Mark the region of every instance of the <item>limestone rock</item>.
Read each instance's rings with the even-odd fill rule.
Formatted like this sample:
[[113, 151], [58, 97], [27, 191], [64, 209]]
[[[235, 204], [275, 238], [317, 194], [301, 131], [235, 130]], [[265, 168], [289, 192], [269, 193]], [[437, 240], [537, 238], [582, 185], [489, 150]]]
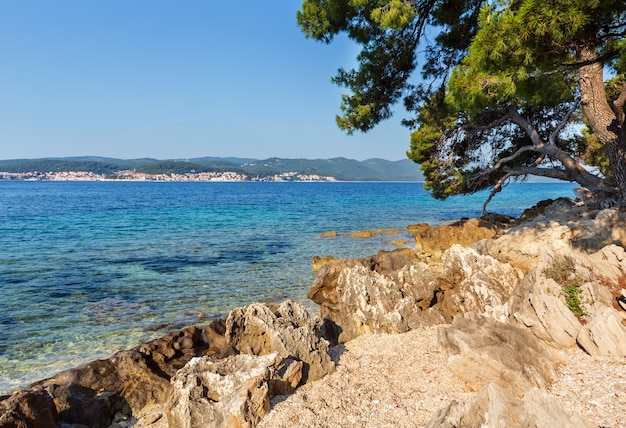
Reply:
[[579, 205], [571, 199], [562, 197], [555, 200], [551, 199], [542, 200], [532, 207], [525, 210], [519, 218], [519, 222], [530, 222], [535, 220], [538, 218], [562, 217], [564, 215], [568, 215], [573, 214], [578, 216], [585, 211], [585, 208]]
[[45, 428], [54, 427], [59, 424], [59, 417], [53, 399], [48, 392], [40, 388], [29, 390], [21, 391], [3, 401], [0, 401], [0, 427], [4, 427], [9, 428], [14, 427]]
[[540, 339], [548, 345], [557, 349], [564, 349], [576, 346], [576, 337], [583, 326], [558, 296], [561, 288], [554, 280], [545, 278], [536, 269], [524, 278], [523, 282], [514, 290], [509, 302], [510, 320], [511, 324], [529, 329], [530, 333]]
[[183, 369], [179, 370], [172, 380], [173, 392], [165, 407], [165, 412], [169, 426], [181, 428], [228, 427], [254, 427], [270, 410], [269, 384], [271, 376], [270, 368], [276, 364], [278, 353], [263, 356], [235, 355], [219, 360], [212, 360], [205, 357], [192, 359]]
[[344, 343], [363, 333], [395, 333], [404, 332], [421, 325], [442, 323], [446, 321], [441, 312], [432, 306], [436, 303], [436, 292], [440, 283], [426, 264], [416, 261], [415, 253], [408, 249], [392, 252], [382, 252], [371, 258], [352, 260], [339, 264], [325, 266], [320, 272], [309, 292], [309, 298], [320, 305], [321, 316], [335, 328], [338, 342]]
[[475, 391], [492, 382], [496, 382], [507, 389], [515, 396], [520, 397], [532, 387], [547, 389], [555, 378], [555, 364], [545, 347], [526, 330], [496, 321], [492, 318], [482, 317], [471, 313], [463, 317], [456, 317], [450, 327], [439, 327], [438, 338], [440, 344], [450, 355], [448, 366], [457, 376], [468, 383]]
[[68, 423], [79, 424], [95, 427], [108, 427], [117, 411], [128, 413], [141, 409], [146, 405], [165, 402], [171, 393], [170, 380], [154, 370], [149, 359], [136, 349], [119, 352], [109, 359], [94, 361], [83, 366], [60, 373], [42, 384], [53, 397], [61, 420]]
[[292, 357], [304, 363], [304, 370], [303, 383], [319, 379], [328, 373], [333, 371], [335, 366], [328, 353], [329, 343], [319, 333], [322, 321], [318, 318], [312, 318], [301, 304], [293, 301], [286, 301], [279, 305], [270, 305], [257, 303], [244, 307], [237, 308], [231, 311], [226, 323], [226, 337], [228, 344], [241, 353], [256, 355], [264, 355], [276, 352], [283, 358]]
[[369, 238], [379, 234], [380, 233], [374, 230], [363, 230], [361, 231], [357, 231], [349, 233], [351, 237], [356, 238]]
[[621, 212], [616, 209], [606, 209], [600, 211], [589, 213], [576, 221], [571, 222], [574, 229], [574, 240], [573, 245], [578, 248], [587, 252], [599, 251], [602, 248], [612, 244], [622, 247], [626, 247], [626, 213]]
[[444, 296], [442, 306], [453, 316], [461, 315], [468, 312], [484, 313], [502, 321], [506, 319], [506, 304], [513, 290], [521, 282], [522, 276], [520, 271], [508, 264], [502, 263], [492, 257], [481, 255], [473, 249], [455, 244], [443, 254], [443, 279], [450, 285]]
[[559, 202], [546, 207], [544, 214], [536, 216], [532, 221], [522, 222], [508, 231], [503, 235], [491, 240], [485, 240], [471, 244], [480, 254], [488, 254], [503, 262], [509, 263], [521, 269], [526, 274], [534, 268], [537, 259], [542, 253], [548, 252], [558, 256], [573, 256], [584, 252], [590, 253], [599, 251], [603, 248], [612, 244], [619, 247], [626, 247], [626, 214], [612, 209], [600, 211], [587, 212], [582, 208], [571, 208]]
[[620, 296], [623, 284], [626, 284], [626, 252], [623, 247], [614, 244], [610, 244], [591, 254], [579, 254], [576, 256], [577, 268], [586, 281], [594, 283], [593, 290], [589, 290], [588, 299], [593, 302], [599, 302], [604, 306], [613, 306], [617, 307], [614, 299]]
[[444, 251], [456, 243], [465, 246], [480, 240], [494, 238], [498, 233], [498, 229], [496, 225], [490, 222], [479, 219], [465, 219], [450, 224], [435, 227], [411, 226], [409, 230], [414, 230], [415, 248], [417, 252], [426, 251], [432, 255], [433, 260], [440, 260]]
[[523, 399], [513, 396], [504, 388], [496, 383], [490, 383], [464, 403], [452, 402], [436, 414], [427, 427], [429, 428], [477, 427], [504, 428], [510, 427], [561, 428], [573, 428], [596, 427], [593, 423], [574, 413], [565, 409], [560, 403], [543, 390], [533, 388], [527, 391]]
[[94, 361], [73, 369], [61, 372], [51, 378], [37, 382], [26, 390], [15, 394], [0, 405], [0, 416], [5, 419], [10, 412], [3, 407], [7, 403], [19, 403], [18, 408], [29, 407], [34, 398], [41, 402], [52, 403], [50, 410], [34, 412], [29, 426], [56, 426], [48, 422], [54, 417], [62, 425], [98, 427], [109, 427], [118, 416], [124, 418], [136, 413], [147, 406], [164, 403], [172, 393], [169, 379], [193, 357], [203, 355], [223, 356], [233, 352], [226, 345], [223, 335], [225, 328], [225, 320], [215, 320], [206, 327], [190, 327], [128, 350], [118, 352], [108, 359]]
[[495, 239], [480, 241], [470, 246], [475, 249], [481, 254], [489, 255], [504, 263], [508, 263], [519, 269], [525, 274], [529, 273], [536, 265], [541, 254], [548, 252], [559, 255], [570, 255], [573, 251], [571, 244], [573, 232], [568, 226], [555, 221], [547, 221], [543, 223], [525, 223], [510, 230], [505, 234]]
[[206, 326], [200, 327], [193, 326], [172, 333], [139, 346], [138, 350], [152, 361], [157, 364], [159, 369], [170, 379], [180, 368], [184, 367], [192, 357], [205, 355], [219, 357], [231, 354], [232, 350], [228, 348], [224, 335], [226, 327], [224, 319], [216, 319]]
[[578, 344], [588, 353], [593, 356], [611, 356], [626, 357], [626, 328], [623, 323], [624, 317], [621, 313], [610, 307], [605, 307], [603, 310], [596, 312], [590, 321], [580, 331], [576, 339]]

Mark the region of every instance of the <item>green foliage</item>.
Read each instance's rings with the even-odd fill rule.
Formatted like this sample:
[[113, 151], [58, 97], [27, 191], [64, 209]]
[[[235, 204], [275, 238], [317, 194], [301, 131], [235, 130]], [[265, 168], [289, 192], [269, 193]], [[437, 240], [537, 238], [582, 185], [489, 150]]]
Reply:
[[143, 165], [137, 168], [136, 167], [137, 172], [142, 172], [148, 174], [180, 174], [195, 173], [216, 171], [214, 170], [216, 169], [191, 162], [179, 161], [161, 161]]
[[[411, 3], [412, 2], [401, 0], [390, 0], [390, 1], [372, 10], [371, 15], [372, 21], [377, 23], [382, 28], [386, 28], [395, 30], [399, 30], [407, 26], [416, 16], [416, 12]], [[364, 4], [368, 2], [360, 2]]]
[[68, 172], [73, 171], [92, 172], [96, 174], [104, 174], [109, 175], [120, 169], [118, 165], [114, 163], [85, 160], [79, 160], [41, 159], [35, 159], [33, 160], [9, 161], [0, 161], [0, 169], [4, 172], [16, 173], [25, 172]]
[[336, 118], [338, 126], [349, 133], [357, 131], [368, 131], [379, 122], [392, 116], [391, 108], [402, 96], [408, 85], [408, 80], [415, 67], [416, 50], [421, 28], [429, 15], [422, 10], [433, 8], [434, 0], [424, 0], [416, 2], [405, 0], [353, 0], [349, 1], [325, 0], [305, 0], [296, 17], [299, 25], [307, 37], [328, 43], [340, 32], [364, 47], [357, 59], [359, 64], [358, 69], [349, 70], [339, 69], [337, 74], [332, 80], [335, 84], [347, 88], [350, 93], [342, 96], [341, 115]]
[[560, 260], [555, 260], [552, 266], [544, 271], [544, 277], [552, 279], [562, 287], [562, 291], [564, 295], [566, 305], [576, 317], [580, 317], [588, 315], [584, 308], [582, 307], [583, 303], [582, 299], [583, 295], [582, 288], [583, 282], [579, 275], [575, 272], [575, 265], [574, 261], [571, 257], [567, 256]]
[[[510, 118], [513, 111], [526, 120], [536, 141], [551, 142], [568, 156], [579, 156], [590, 165], [596, 165], [606, 178], [611, 178], [605, 150], [589, 130], [585, 135], [580, 112], [571, 113], [580, 97], [577, 72], [581, 64], [581, 51], [599, 51], [598, 59], [606, 69], [622, 77], [626, 69], [626, 3], [621, 0], [490, 0], [348, 0], [304, 0], [297, 19], [305, 35], [327, 43], [342, 32], [362, 47], [354, 70], [339, 70], [332, 82], [349, 90], [343, 95], [337, 123], [345, 132], [367, 131], [392, 115], [392, 107], [403, 98], [406, 110], [416, 115], [402, 122], [412, 129], [408, 157], [421, 165], [426, 180], [425, 185], [439, 199], [496, 186], [510, 177], [524, 178], [527, 171], [544, 175], [547, 168], [555, 171], [550, 176], [573, 180], [581, 179], [578, 170], [568, 170], [568, 175], [561, 175], [564, 156], [553, 158], [545, 152], [520, 149], [534, 144], [529, 129], [514, 124]], [[417, 83], [410, 80], [419, 62], [422, 80]], [[609, 99], [615, 99], [617, 94], [608, 83], [607, 92]], [[616, 90], [623, 87], [621, 82], [612, 86]], [[561, 123], [566, 118], [571, 126]]]

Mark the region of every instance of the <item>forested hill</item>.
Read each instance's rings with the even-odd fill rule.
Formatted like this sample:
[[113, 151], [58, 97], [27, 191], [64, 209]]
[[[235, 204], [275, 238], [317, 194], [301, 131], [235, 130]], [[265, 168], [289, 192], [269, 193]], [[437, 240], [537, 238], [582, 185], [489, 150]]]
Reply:
[[147, 158], [129, 160], [99, 157], [67, 157], [56, 158], [0, 160], [0, 172], [18, 173], [31, 172], [58, 172], [81, 171], [110, 175], [122, 171], [131, 170], [153, 174], [204, 172], [219, 171], [217, 172], [231, 171], [252, 176], [266, 176], [289, 172], [296, 172], [302, 174], [314, 174], [334, 177], [338, 180], [349, 181], [422, 181], [423, 177], [417, 164], [410, 160], [390, 161], [382, 159], [370, 159], [362, 161], [343, 158], [321, 159], [294, 159], [272, 158], [262, 160], [246, 158], [230, 158], [208, 157], [186, 159], [162, 160]]

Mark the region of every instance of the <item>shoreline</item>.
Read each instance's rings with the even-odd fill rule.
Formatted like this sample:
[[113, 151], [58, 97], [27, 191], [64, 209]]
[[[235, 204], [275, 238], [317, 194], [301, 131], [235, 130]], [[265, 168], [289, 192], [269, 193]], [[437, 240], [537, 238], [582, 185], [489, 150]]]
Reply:
[[[423, 252], [425, 251], [431, 253], [431, 258], [433, 253], [432, 249], [423, 249], [427, 247], [424, 246], [425, 241], [421, 240], [422, 249], [419, 251]], [[306, 386], [306, 388], [303, 385], [301, 388], [305, 388], [301, 391], [310, 391], [310, 388], [313, 388], [313, 386]], [[370, 340], [368, 339], [376, 340], [376, 336], [377, 335], [373, 334], [372, 335], [368, 335], [367, 339]], [[275, 406], [278, 408], [282, 408], [280, 402], [281, 404], [284, 400], [279, 402], [275, 402]], [[415, 329], [410, 329], [415, 331], [420, 331], [419, 328], [413, 328]], [[402, 342], [402, 340], [399, 336], [395, 338]], [[41, 383], [43, 382], [37, 382], [34, 384], [39, 385], [43, 384]], [[162, 341], [163, 337], [162, 337], [154, 342], [158, 341]], [[369, 345], [365, 347], [366, 349], [371, 347], [373, 345]], [[265, 425], [268, 426], [282, 426], [280, 425]], [[173, 333], [168, 336], [175, 335], [176, 335], [176, 332]], [[144, 345], [139, 345], [138, 349]], [[310, 385], [316, 385], [316, 383], [314, 383]], [[299, 400], [296, 398], [292, 399], [295, 400]], [[365, 339], [358, 339], [360, 340], [367, 340]], [[351, 341], [347, 342], [348, 344], [352, 341], [350, 340]], [[299, 394], [297, 391], [296, 395]], [[347, 344], [344, 346], [348, 346]], [[334, 375], [330, 375], [328, 376], [332, 376]], [[322, 385], [321, 383], [318, 385]], [[309, 385], [308, 382], [307, 385]], [[270, 421], [270, 419], [267, 420]], [[589, 238], [584, 238], [587, 239]], [[376, 332], [371, 332], [374, 333]], [[376, 399], [371, 399], [374, 400]]]

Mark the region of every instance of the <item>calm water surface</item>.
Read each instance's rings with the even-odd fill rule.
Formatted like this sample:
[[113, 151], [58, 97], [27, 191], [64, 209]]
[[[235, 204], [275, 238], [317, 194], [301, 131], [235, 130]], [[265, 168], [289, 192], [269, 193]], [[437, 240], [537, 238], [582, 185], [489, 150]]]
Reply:
[[[176, 328], [204, 322], [227, 313], [231, 308], [257, 301], [281, 301], [290, 297], [306, 304], [313, 312], [317, 309], [306, 300], [306, 293], [314, 278], [310, 259], [316, 255], [333, 255], [337, 257], [365, 257], [383, 249], [393, 249], [392, 239], [404, 239], [413, 246], [405, 226], [422, 222], [434, 224], [480, 215], [486, 193], [440, 201], [433, 200], [418, 183], [152, 183], [120, 182], [0, 182], [0, 394], [71, 367], [163, 335]], [[572, 195], [572, 184], [513, 184], [493, 199], [488, 211], [516, 216], [539, 200]], [[368, 240], [349, 238], [350, 231], [395, 227], [401, 233], [394, 235], [380, 235]], [[336, 230], [337, 238], [320, 238], [321, 233]]]

